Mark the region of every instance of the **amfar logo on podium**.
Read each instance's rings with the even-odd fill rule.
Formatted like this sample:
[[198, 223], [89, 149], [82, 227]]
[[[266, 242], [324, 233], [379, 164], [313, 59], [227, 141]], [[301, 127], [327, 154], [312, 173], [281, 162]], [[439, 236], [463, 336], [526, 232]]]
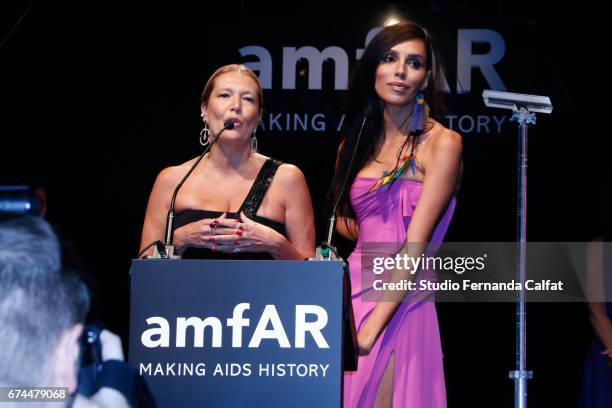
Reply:
[[[492, 90], [505, 91], [506, 87], [494, 67], [505, 55], [505, 42], [503, 38], [498, 32], [487, 29], [458, 29], [457, 34], [457, 73], [456, 90], [457, 94], [470, 93], [472, 88], [472, 68], [478, 68]], [[330, 59], [334, 60], [334, 78], [335, 90], [346, 90], [348, 85], [349, 65], [348, 53], [341, 47], [331, 46], [320, 51], [311, 46], [305, 46], [298, 49], [294, 47], [283, 47], [282, 89], [293, 90], [296, 86], [296, 66], [298, 61], [303, 58], [308, 61], [308, 90], [322, 90], [322, 65], [325, 60]], [[269, 51], [264, 47], [256, 45], [241, 47], [239, 51], [242, 57], [251, 56], [256, 56], [260, 60], [243, 64], [257, 73], [264, 89], [272, 89], [272, 57]], [[489, 52], [482, 54], [472, 54], [472, 44], [488, 44], [490, 48]], [[370, 30], [366, 36], [365, 46], [382, 28], [377, 27]], [[357, 49], [355, 56], [357, 60], [361, 58], [364, 49]], [[445, 78], [444, 92], [451, 93], [450, 88]]]
[[[318, 348], [330, 348], [322, 332], [328, 322], [328, 315], [325, 309], [317, 305], [295, 305], [295, 328], [293, 348], [305, 348], [306, 338], [306, 332], [310, 333]], [[212, 316], [203, 319], [197, 316], [176, 318], [176, 330], [175, 347], [186, 347], [186, 336], [188, 328], [193, 328], [193, 347], [205, 347], [204, 336], [205, 329], [209, 327], [212, 333], [211, 347], [218, 348], [223, 346], [223, 325], [220, 318]], [[258, 348], [263, 340], [275, 340], [281, 348], [292, 348], [291, 344], [277, 310], [274, 305], [266, 305], [260, 317], [248, 344], [247, 348]], [[159, 316], [155, 316], [145, 319], [150, 328], [141, 333], [141, 342], [146, 348], [170, 347], [171, 329], [170, 324], [166, 318]], [[234, 307], [232, 317], [226, 319], [226, 325], [231, 328], [231, 347], [238, 348], [243, 348], [243, 328], [250, 326], [250, 319], [243, 317], [244, 312], [250, 309], [250, 303], [240, 303]], [[306, 315], [311, 315], [308, 320]], [[271, 329], [266, 328], [271, 324]]]

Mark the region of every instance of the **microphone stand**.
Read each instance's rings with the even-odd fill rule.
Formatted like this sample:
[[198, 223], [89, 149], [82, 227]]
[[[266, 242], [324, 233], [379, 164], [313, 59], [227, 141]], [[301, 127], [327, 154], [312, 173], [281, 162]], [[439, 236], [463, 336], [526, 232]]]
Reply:
[[349, 176], [352, 170], [356, 153], [365, 125], [372, 110], [367, 109], [364, 115], [351, 158], [349, 164], [347, 173], [333, 208], [328, 227], [327, 240], [323, 241], [319, 247], [317, 247], [315, 257], [309, 260], [326, 261], [338, 261], [342, 262], [343, 272], [343, 336], [342, 340], [343, 346], [343, 361], [344, 371], [356, 371], [358, 366], [358, 357], [359, 351], [357, 339], [355, 322], [351, 298], [352, 288], [351, 290], [350, 273], [347, 263], [341, 258], [336, 249], [331, 243], [335, 227], [336, 219], [335, 215], [341, 198], [345, 191]]
[[[234, 125], [233, 121], [229, 120], [224, 122], [224, 127], [214, 135], [211, 141], [178, 184], [173, 193], [167, 217], [165, 236], [165, 242], [163, 245], [157, 244], [154, 248], [154, 252], [152, 258], [169, 259], [180, 259], [180, 255], [175, 254], [175, 248], [173, 244], [173, 235], [174, 231], [173, 224], [175, 213], [175, 202], [178, 192], [186, 180], [197, 166], [216, 141], [222, 132], [228, 129], [233, 129]], [[163, 246], [164, 250], [160, 251]]]
[[346, 175], [335, 203], [328, 224], [327, 239], [321, 243], [320, 247], [317, 250], [315, 257], [322, 260], [328, 260], [332, 259], [337, 260], [342, 260], [336, 249], [332, 244], [333, 233], [335, 229], [336, 221], [336, 214], [337, 208], [346, 188], [350, 174], [351, 174], [356, 153], [359, 146], [360, 139], [369, 116], [372, 111], [368, 109], [365, 113], [357, 138], [353, 152], [351, 157]]

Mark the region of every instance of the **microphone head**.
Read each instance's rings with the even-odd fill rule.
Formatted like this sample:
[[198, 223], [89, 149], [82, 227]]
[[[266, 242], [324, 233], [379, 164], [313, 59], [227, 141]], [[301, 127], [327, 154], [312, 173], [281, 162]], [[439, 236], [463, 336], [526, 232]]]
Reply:
[[230, 130], [234, 128], [234, 122], [231, 120], [226, 120], [224, 123], [224, 129], [228, 129]]
[[166, 249], [166, 248], [163, 242], [159, 240], [158, 239], [155, 243], [157, 250], [161, 258], [167, 258], [168, 256]]

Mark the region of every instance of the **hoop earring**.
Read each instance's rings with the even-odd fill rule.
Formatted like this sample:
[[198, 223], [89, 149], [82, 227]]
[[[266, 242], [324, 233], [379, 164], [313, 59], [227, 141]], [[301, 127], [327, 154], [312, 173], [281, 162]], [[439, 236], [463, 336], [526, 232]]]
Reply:
[[253, 133], [250, 140], [250, 146], [251, 152], [252, 154], [257, 152], [258, 148], [258, 142], [256, 136], [256, 128], [253, 132]]
[[200, 133], [199, 141], [202, 146], [205, 147], [209, 144], [209, 132], [208, 123], [204, 121], [204, 126]]

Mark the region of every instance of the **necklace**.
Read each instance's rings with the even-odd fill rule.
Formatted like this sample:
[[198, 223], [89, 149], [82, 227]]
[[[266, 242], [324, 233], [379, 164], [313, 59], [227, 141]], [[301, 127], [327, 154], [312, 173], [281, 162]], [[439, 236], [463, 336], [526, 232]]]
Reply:
[[[416, 168], [415, 151], [418, 140], [418, 136], [411, 131], [410, 134], [406, 139], [399, 150], [398, 150], [396, 163], [394, 168], [390, 171], [384, 170], [382, 175], [368, 192], [373, 192], [383, 185], [384, 191], [387, 191], [394, 182], [410, 167], [413, 175], [413, 177], [416, 173]], [[408, 155], [402, 154], [408, 142], [410, 142], [410, 151]]]
[[[384, 186], [384, 191], [388, 190], [391, 185], [410, 167], [414, 177], [416, 174], [416, 162], [414, 153], [417, 145], [419, 136], [423, 133], [429, 112], [429, 106], [425, 103], [423, 94], [421, 91], [416, 98], [416, 102], [410, 115], [399, 127], [401, 129], [408, 120], [410, 120], [409, 134], [399, 150], [397, 154], [396, 166], [390, 171], [384, 171], [382, 176], [372, 187], [368, 192], [375, 192], [379, 187]], [[409, 155], [403, 155], [403, 152], [409, 140], [411, 143]]]

